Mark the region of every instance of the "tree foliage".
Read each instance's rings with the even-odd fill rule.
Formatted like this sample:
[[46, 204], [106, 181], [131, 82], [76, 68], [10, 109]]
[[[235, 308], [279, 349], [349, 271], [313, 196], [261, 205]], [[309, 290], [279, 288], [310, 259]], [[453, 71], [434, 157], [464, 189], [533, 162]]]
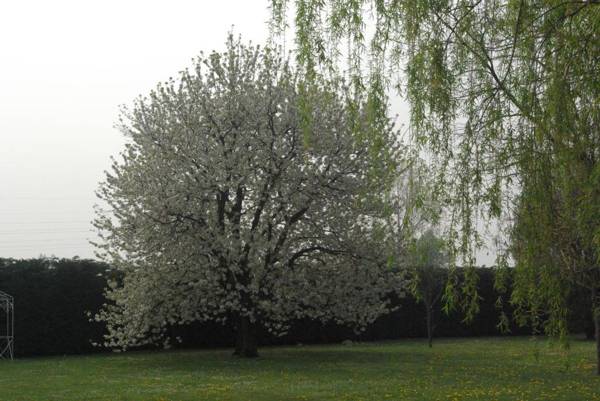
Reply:
[[[110, 206], [108, 213], [100, 212], [95, 223], [103, 237], [98, 253], [125, 276], [121, 283], [112, 283], [107, 295], [109, 302], [98, 318], [109, 323], [108, 346], [123, 347], [161, 340], [167, 326], [195, 321], [234, 319], [238, 324], [237, 352], [250, 357], [256, 353], [255, 327], [261, 324], [273, 332], [284, 333], [289, 320], [304, 317], [348, 323], [362, 328], [386, 310], [389, 287], [384, 280], [391, 251], [386, 198], [393, 175], [371, 172], [393, 170], [386, 165], [397, 158], [393, 126], [387, 119], [375, 128], [368, 118], [368, 99], [351, 97], [343, 81], [335, 78], [314, 80], [307, 86], [278, 50], [244, 45], [230, 36], [226, 51], [198, 57], [192, 71], [187, 70], [138, 100], [130, 110], [124, 110], [120, 125], [129, 142], [98, 192]], [[377, 129], [378, 147], [371, 146], [372, 136], [364, 133]], [[311, 113], [303, 112], [308, 103]]]
[[[507, 266], [510, 256], [515, 260], [517, 271], [511, 301], [518, 306], [523, 320], [536, 321], [542, 315], [548, 318], [544, 328], [548, 333], [565, 336], [566, 298], [574, 286], [582, 285], [590, 290], [599, 338], [600, 331], [600, 179], [600, 3], [596, 1], [528, 0], [298, 0], [295, 8], [296, 35], [300, 62], [311, 66], [311, 60], [327, 60], [331, 66], [337, 61], [335, 50], [343, 40], [348, 41], [350, 65], [359, 66], [362, 59], [369, 58], [370, 74], [363, 80], [363, 69], [355, 68], [351, 71], [366, 87], [393, 76], [390, 71], [401, 73], [402, 79], [387, 83], [396, 84], [411, 104], [411, 128], [417, 141], [427, 145], [443, 188], [441, 196], [453, 208], [451, 238], [466, 265], [473, 264], [474, 250], [480, 241], [478, 221], [482, 219], [508, 222], [505, 231], [512, 243], [498, 265]], [[468, 280], [463, 292], [468, 295], [465, 308], [471, 313], [476, 311], [476, 280]], [[274, 23], [283, 26], [288, 0], [273, 0]], [[598, 365], [600, 374], [600, 338], [598, 344]]]

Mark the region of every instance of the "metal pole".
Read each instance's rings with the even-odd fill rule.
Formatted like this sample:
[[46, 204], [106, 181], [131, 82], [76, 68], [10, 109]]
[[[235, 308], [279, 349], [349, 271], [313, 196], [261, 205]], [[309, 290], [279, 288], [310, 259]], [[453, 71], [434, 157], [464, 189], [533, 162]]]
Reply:
[[14, 314], [14, 298], [11, 297], [11, 343], [10, 356], [12, 361], [14, 358], [14, 321], [15, 323]]
[[4, 321], [4, 327], [2, 331], [0, 337], [0, 359], [4, 359], [4, 358], [12, 360], [14, 359], [14, 301], [13, 297], [1, 291], [0, 292], [0, 309], [6, 315]]

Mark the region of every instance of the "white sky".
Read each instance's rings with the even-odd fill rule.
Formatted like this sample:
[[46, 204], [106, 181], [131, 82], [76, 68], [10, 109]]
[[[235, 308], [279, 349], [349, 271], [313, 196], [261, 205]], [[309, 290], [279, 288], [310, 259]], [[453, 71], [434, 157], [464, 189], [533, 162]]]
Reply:
[[123, 138], [113, 125], [117, 118], [119, 105], [128, 104], [139, 94], [145, 94], [157, 84], [192, 64], [190, 60], [202, 51], [223, 50], [227, 33], [232, 29], [246, 40], [263, 44], [267, 37], [268, 0], [171, 1], [32, 1], [0, 1], [0, 257], [36, 257], [42, 255], [93, 257], [93, 250], [86, 239], [94, 237], [90, 223], [93, 216], [94, 192], [106, 169], [110, 166], [110, 155], [117, 155], [122, 148]]
[[[155, 85], [191, 65], [191, 59], [202, 51], [223, 50], [226, 36], [232, 29], [245, 40], [263, 44], [268, 36], [269, 0], [172, 0], [168, 1], [106, 0], [99, 2], [56, 0], [0, 0], [0, 257], [28, 258], [42, 255], [93, 257], [93, 248], [87, 241], [96, 237], [90, 223], [96, 198], [94, 192], [110, 165], [110, 156], [120, 153], [124, 140], [114, 127], [120, 104], [130, 104], [137, 95], [148, 93]], [[399, 124], [406, 123], [406, 106], [393, 102], [401, 117]], [[491, 258], [480, 252], [481, 263], [490, 263]]]

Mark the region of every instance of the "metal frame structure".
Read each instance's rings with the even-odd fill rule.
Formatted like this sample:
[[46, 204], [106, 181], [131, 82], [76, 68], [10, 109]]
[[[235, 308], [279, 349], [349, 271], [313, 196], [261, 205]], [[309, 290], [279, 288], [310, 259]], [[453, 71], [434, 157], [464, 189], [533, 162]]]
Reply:
[[12, 296], [0, 290], [0, 359], [8, 359], [12, 360], [14, 357], [14, 300]]

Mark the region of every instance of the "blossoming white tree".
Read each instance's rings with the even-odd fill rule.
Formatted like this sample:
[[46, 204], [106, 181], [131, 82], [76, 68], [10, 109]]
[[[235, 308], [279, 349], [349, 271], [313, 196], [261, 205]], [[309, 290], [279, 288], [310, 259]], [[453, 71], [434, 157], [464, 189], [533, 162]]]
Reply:
[[387, 120], [370, 121], [368, 108], [373, 99], [351, 98], [340, 79], [314, 80], [306, 86], [278, 51], [242, 45], [230, 37], [227, 52], [197, 58], [194, 71], [183, 71], [178, 80], [171, 79], [123, 112], [120, 126], [130, 141], [97, 192], [110, 208], [99, 212], [95, 222], [101, 236], [97, 253], [122, 273], [122, 280], [110, 283], [107, 306], [96, 317], [108, 323], [107, 346], [124, 348], [161, 340], [168, 326], [196, 321], [236, 319], [238, 337], [235, 353], [248, 357], [257, 355], [256, 328], [260, 325], [278, 334], [285, 331], [290, 320], [305, 317], [342, 322], [364, 327], [387, 309], [386, 293], [391, 289], [386, 274], [394, 244], [386, 230], [389, 210], [384, 199], [393, 177], [396, 148], [392, 126]]

